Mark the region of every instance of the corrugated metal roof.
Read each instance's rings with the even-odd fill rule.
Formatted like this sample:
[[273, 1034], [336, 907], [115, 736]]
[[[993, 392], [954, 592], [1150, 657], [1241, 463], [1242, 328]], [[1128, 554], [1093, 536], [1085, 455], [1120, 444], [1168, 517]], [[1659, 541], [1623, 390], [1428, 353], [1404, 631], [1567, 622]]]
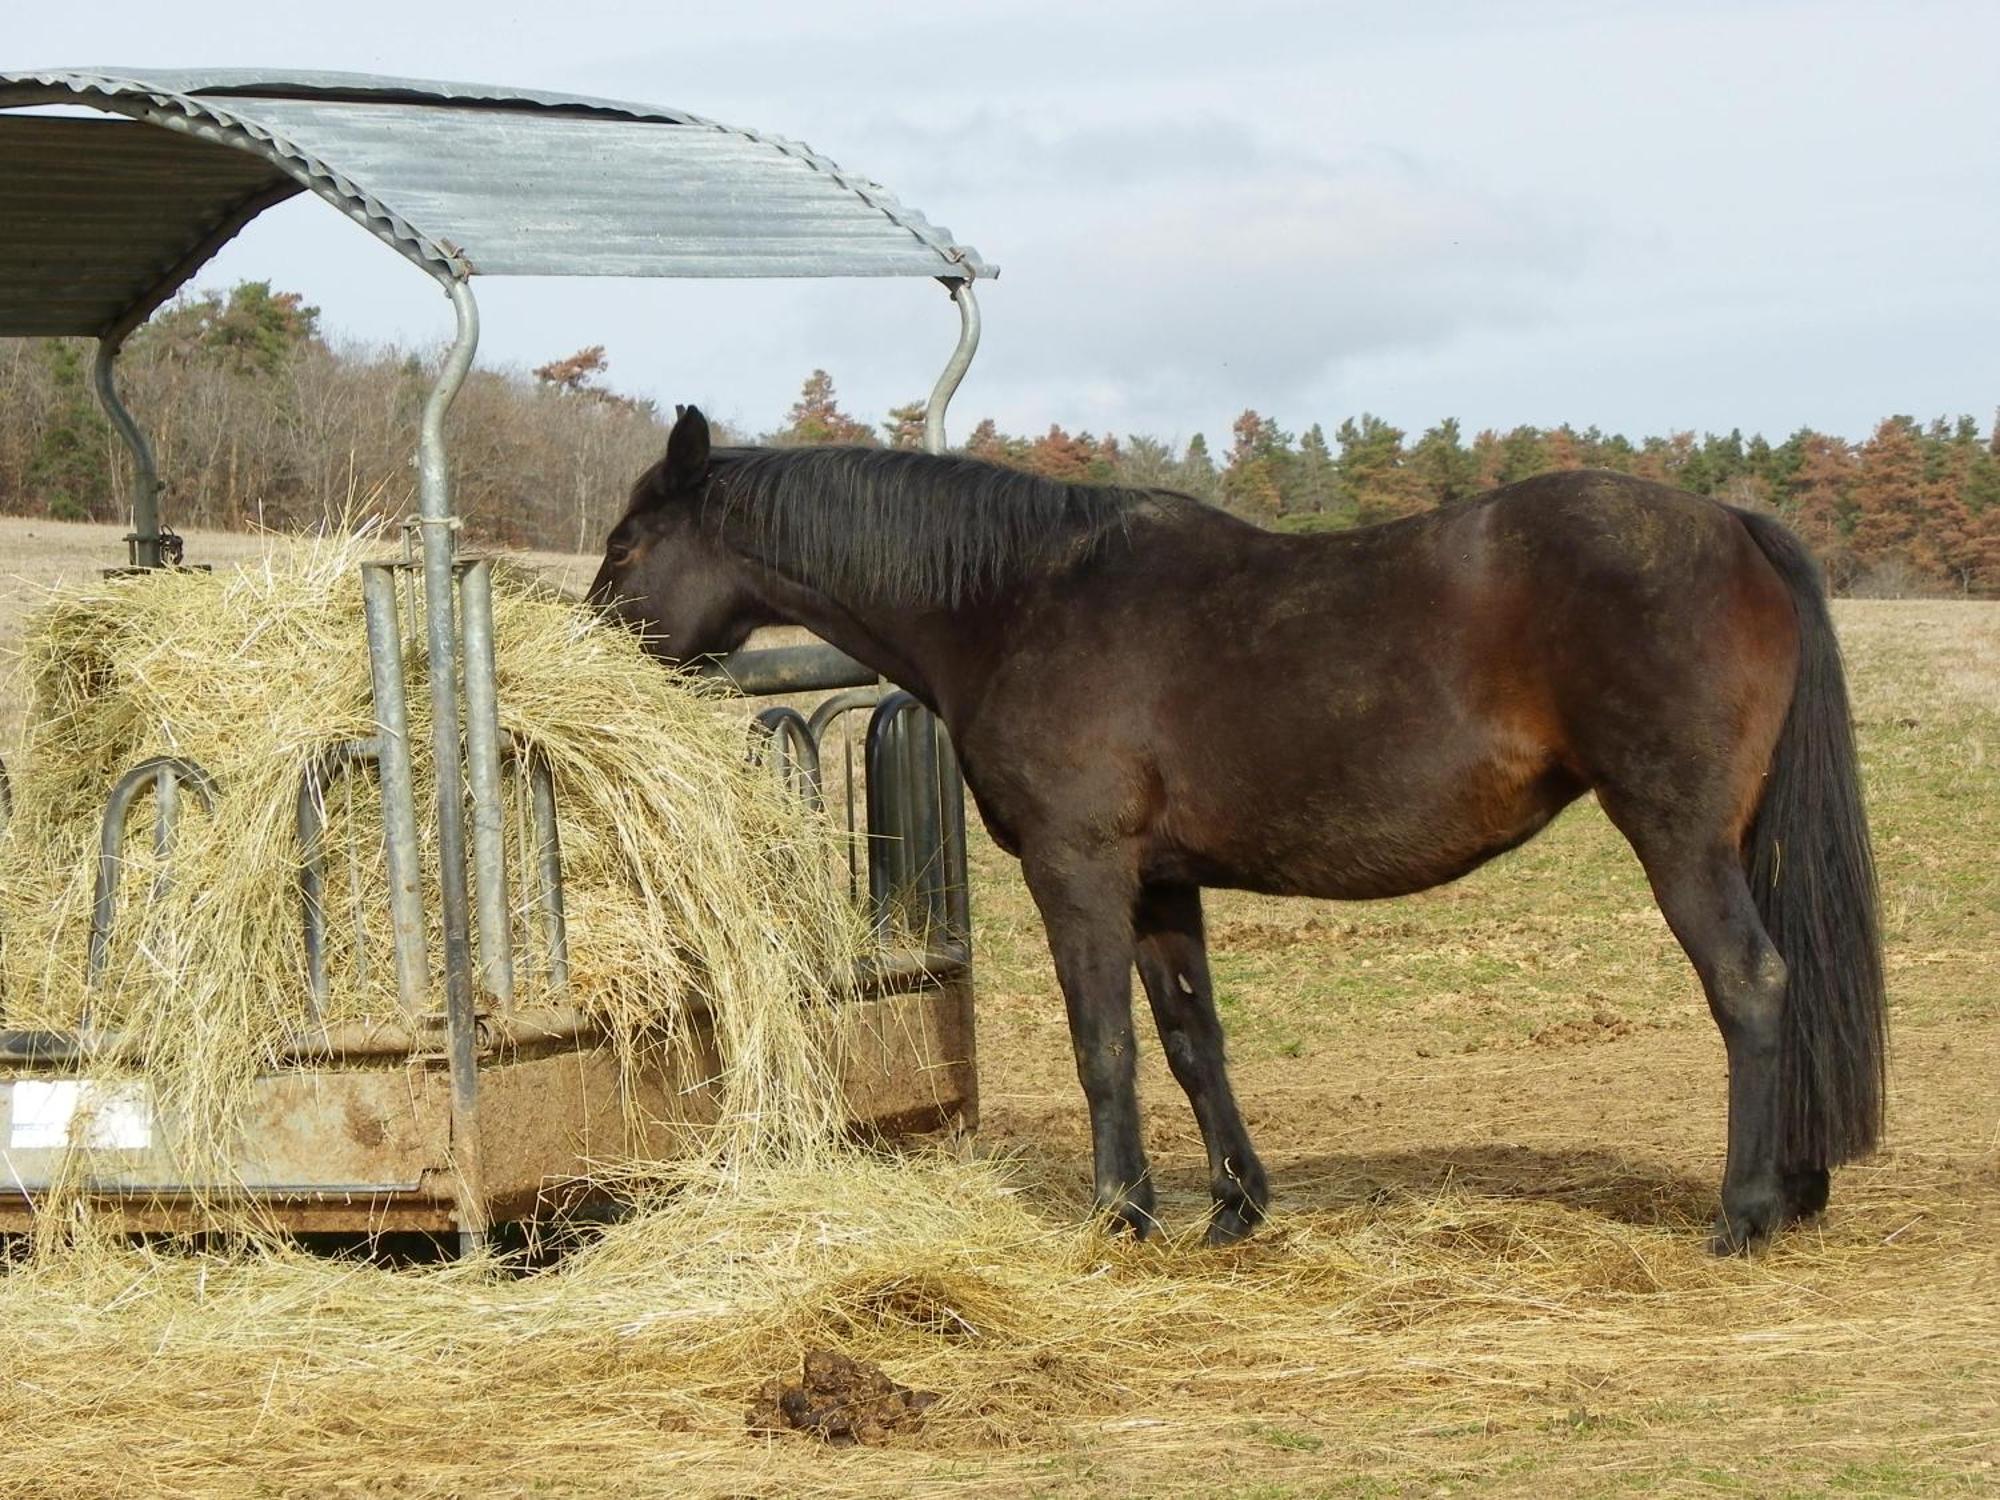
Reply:
[[0, 110], [52, 104], [85, 105], [151, 125], [0, 115], [0, 334], [101, 333], [142, 319], [261, 209], [301, 189], [316, 192], [434, 275], [511, 274], [661, 276], [992, 276], [997, 270], [870, 181], [844, 172], [804, 146], [662, 108], [534, 91], [327, 72], [277, 76], [250, 71], [114, 72], [0, 73]]

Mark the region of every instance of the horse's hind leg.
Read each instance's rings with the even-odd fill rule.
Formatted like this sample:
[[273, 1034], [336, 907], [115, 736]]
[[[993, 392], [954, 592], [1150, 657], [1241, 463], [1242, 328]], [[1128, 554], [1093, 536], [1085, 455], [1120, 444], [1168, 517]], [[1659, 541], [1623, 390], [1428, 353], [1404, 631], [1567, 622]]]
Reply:
[[1725, 1043], [1728, 1063], [1728, 1140], [1721, 1209], [1711, 1246], [1719, 1253], [1739, 1252], [1763, 1240], [1797, 1209], [1779, 1170], [1778, 1056], [1787, 967], [1762, 926], [1744, 872], [1740, 851], [1731, 840], [1687, 830], [1685, 807], [1672, 814], [1635, 807], [1604, 788], [1599, 798], [1639, 855], [1664, 916], [1696, 970]]
[[1213, 1209], [1207, 1236], [1210, 1245], [1229, 1244], [1248, 1235], [1264, 1216], [1268, 1203], [1268, 1179], [1249, 1139], [1226, 1074], [1222, 1031], [1216, 1011], [1206, 953], [1199, 889], [1190, 885], [1156, 884], [1143, 888], [1135, 912], [1138, 967], [1170, 1068], [1190, 1100], [1207, 1151]]

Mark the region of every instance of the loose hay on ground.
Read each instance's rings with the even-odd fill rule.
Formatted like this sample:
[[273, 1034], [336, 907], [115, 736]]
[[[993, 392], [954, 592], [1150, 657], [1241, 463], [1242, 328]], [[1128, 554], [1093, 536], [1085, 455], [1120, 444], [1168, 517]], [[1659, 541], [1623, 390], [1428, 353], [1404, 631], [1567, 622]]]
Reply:
[[[1927, 1382], [1902, 1458], [1918, 1489], [1974, 1473], [1993, 1442], [2000, 1322], [1977, 1288], [1995, 1267], [1975, 1215], [1950, 1212], [1951, 1184], [1911, 1162], [1860, 1184], [1839, 1224], [1796, 1235], [1759, 1262], [1709, 1259], [1689, 1225], [1626, 1225], [1585, 1207], [1442, 1194], [1395, 1196], [1281, 1217], [1270, 1239], [1231, 1252], [1107, 1241], [1049, 1214], [1028, 1183], [999, 1164], [841, 1156], [811, 1164], [696, 1173], [554, 1272], [497, 1281], [478, 1266], [394, 1272], [276, 1253], [260, 1258], [166, 1257], [103, 1247], [20, 1268], [0, 1283], [0, 1420], [17, 1471], [57, 1477], [75, 1492], [230, 1484], [240, 1492], [315, 1493], [375, 1486], [398, 1493], [585, 1491], [689, 1494], [1019, 1493], [1072, 1487], [1120, 1493], [1209, 1494], [1258, 1479], [1332, 1482], [1356, 1464], [1398, 1481], [1480, 1478], [1502, 1492], [1543, 1493], [1551, 1472], [1640, 1467], [1666, 1493], [1707, 1490], [1698, 1469], [1739, 1467], [1758, 1493], [1838, 1473], [1850, 1435]], [[746, 1433], [745, 1404], [814, 1348], [833, 1348], [942, 1399], [885, 1448], [835, 1453], [808, 1439]], [[1684, 1423], [1689, 1402], [1702, 1407], [1687, 1474], [1663, 1476], [1647, 1425]], [[1932, 1217], [1921, 1248], [1890, 1236], [1916, 1195]], [[1914, 1295], [1905, 1273], [1919, 1258], [1927, 1274]]]

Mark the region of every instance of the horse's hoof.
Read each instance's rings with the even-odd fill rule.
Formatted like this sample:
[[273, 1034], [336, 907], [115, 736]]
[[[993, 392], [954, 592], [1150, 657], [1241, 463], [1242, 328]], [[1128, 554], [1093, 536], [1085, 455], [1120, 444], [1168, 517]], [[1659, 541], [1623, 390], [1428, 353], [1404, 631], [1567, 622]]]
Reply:
[[1096, 1210], [1099, 1223], [1107, 1233], [1116, 1236], [1128, 1235], [1135, 1240], [1147, 1239], [1160, 1228], [1149, 1194], [1148, 1201], [1142, 1202], [1127, 1197], [1113, 1202], [1099, 1202]]
[[1247, 1216], [1235, 1210], [1218, 1205], [1213, 1213], [1205, 1235], [1205, 1244], [1212, 1248], [1221, 1248], [1239, 1243], [1254, 1233], [1261, 1216]]
[[1785, 1201], [1785, 1218], [1789, 1221], [1812, 1220], [1825, 1212], [1830, 1197], [1830, 1172], [1824, 1168], [1802, 1168], [1782, 1171], [1781, 1180]]
[[1710, 1244], [1711, 1253], [1721, 1256], [1746, 1254], [1766, 1244], [1783, 1219], [1781, 1197], [1775, 1190], [1736, 1194], [1734, 1201], [1726, 1201], [1715, 1222]]
[[1209, 1247], [1222, 1247], [1236, 1244], [1251, 1235], [1266, 1216], [1266, 1198], [1260, 1193], [1254, 1194], [1239, 1182], [1231, 1181], [1215, 1192], [1211, 1217], [1205, 1239]]

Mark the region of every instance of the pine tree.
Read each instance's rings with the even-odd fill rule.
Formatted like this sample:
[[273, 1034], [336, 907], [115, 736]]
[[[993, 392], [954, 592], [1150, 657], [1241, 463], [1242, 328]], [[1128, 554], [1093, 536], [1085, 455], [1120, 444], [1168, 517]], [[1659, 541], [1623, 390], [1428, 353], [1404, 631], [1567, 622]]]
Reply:
[[210, 291], [177, 299], [140, 329], [133, 338], [133, 350], [182, 363], [204, 362], [243, 375], [273, 375], [305, 349], [320, 345], [319, 308], [306, 305], [300, 293], [272, 292], [269, 281], [238, 282], [226, 293]]
[[1864, 570], [1893, 572], [1896, 566], [1917, 567], [1912, 548], [1922, 524], [1922, 495], [1924, 484], [1924, 458], [1917, 424], [1908, 416], [1894, 416], [1883, 421], [1862, 448], [1850, 500], [1855, 514], [1849, 542], [1856, 561]]
[[1300, 439], [1296, 459], [1296, 498], [1289, 509], [1312, 514], [1323, 514], [1335, 509], [1340, 496], [1334, 458], [1320, 424], [1314, 422]]
[[1819, 558], [1833, 585], [1844, 588], [1854, 577], [1858, 568], [1848, 545], [1851, 506], [1849, 495], [1856, 474], [1853, 452], [1843, 440], [1802, 428], [1782, 447], [1790, 453], [1781, 506], [1782, 515]]
[[26, 474], [32, 497], [39, 497], [51, 517], [65, 521], [104, 518], [116, 513], [113, 474], [109, 460], [110, 431], [94, 399], [81, 340], [50, 339], [33, 346], [50, 388], [48, 420], [35, 445]]
[[1477, 493], [1480, 489], [1479, 460], [1462, 442], [1457, 418], [1448, 417], [1424, 432], [1409, 452], [1408, 464], [1419, 495], [1426, 504], [1434, 506], [1457, 503]]
[[1025, 467], [1046, 477], [1071, 482], [1089, 481], [1096, 477], [1093, 467], [1102, 463], [1102, 452], [1096, 440], [1088, 433], [1070, 434], [1058, 424], [1051, 424], [1048, 433], [1028, 443], [1024, 459]]
[[927, 403], [921, 399], [890, 409], [887, 419], [882, 425], [888, 448], [920, 451], [924, 446]]
[[771, 436], [771, 443], [784, 446], [821, 444], [874, 445], [874, 435], [870, 426], [847, 415], [839, 407], [831, 376], [824, 369], [815, 369], [803, 383], [800, 398], [789, 411], [786, 426]]
[[1527, 425], [1516, 427], [1499, 440], [1498, 470], [1492, 482], [1496, 485], [1511, 484], [1548, 470], [1552, 465], [1547, 441], [1540, 429]]
[[1204, 434], [1197, 432], [1190, 439], [1182, 465], [1184, 473], [1183, 486], [1187, 492], [1216, 505], [1222, 504], [1221, 479], [1209, 451]]
[[1341, 448], [1334, 468], [1342, 499], [1360, 524], [1373, 524], [1422, 510], [1425, 498], [1413, 475], [1404, 467], [1403, 432], [1370, 413], [1364, 412], [1358, 420], [1345, 418], [1334, 435]]
[[1234, 442], [1220, 482], [1224, 501], [1229, 510], [1261, 522], [1272, 522], [1286, 511], [1288, 470], [1295, 455], [1290, 451], [1290, 436], [1277, 427], [1276, 421], [1247, 408], [1232, 425]]
[[967, 439], [964, 451], [970, 456], [990, 462], [1002, 463], [1010, 461], [1010, 447], [1013, 441], [1001, 435], [993, 418], [987, 417], [978, 422]]

